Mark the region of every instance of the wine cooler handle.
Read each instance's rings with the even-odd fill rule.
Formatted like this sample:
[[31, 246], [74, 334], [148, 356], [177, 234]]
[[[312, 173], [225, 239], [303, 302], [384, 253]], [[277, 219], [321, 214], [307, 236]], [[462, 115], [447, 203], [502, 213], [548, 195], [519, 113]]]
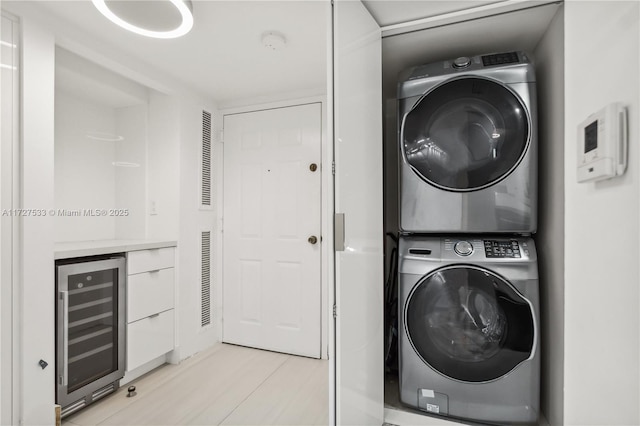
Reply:
[[69, 298], [68, 291], [60, 291], [62, 298], [63, 304], [62, 308], [63, 316], [63, 368], [62, 377], [63, 381], [62, 385], [67, 387], [68, 383], [68, 363], [69, 359], [68, 354], [68, 347], [69, 343], [68, 339], [69, 333], [68, 327], [69, 329]]

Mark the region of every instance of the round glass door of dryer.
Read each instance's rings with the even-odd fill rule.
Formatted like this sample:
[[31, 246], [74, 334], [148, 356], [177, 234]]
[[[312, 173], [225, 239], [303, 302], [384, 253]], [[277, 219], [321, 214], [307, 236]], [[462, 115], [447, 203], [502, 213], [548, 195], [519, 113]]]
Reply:
[[412, 290], [405, 305], [404, 312], [407, 335], [415, 351], [427, 365], [447, 377], [467, 382], [485, 382], [501, 378], [531, 356], [534, 345], [534, 319], [531, 306], [507, 281], [486, 269], [469, 265], [456, 265], [439, 269], [425, 276]]
[[402, 125], [402, 146], [405, 159], [419, 177], [428, 183], [442, 189], [459, 192], [479, 190], [496, 183], [508, 176], [518, 165], [526, 152], [530, 137], [529, 115], [519, 97], [507, 87], [491, 80], [477, 77], [461, 77], [444, 83], [424, 95], [405, 116]]

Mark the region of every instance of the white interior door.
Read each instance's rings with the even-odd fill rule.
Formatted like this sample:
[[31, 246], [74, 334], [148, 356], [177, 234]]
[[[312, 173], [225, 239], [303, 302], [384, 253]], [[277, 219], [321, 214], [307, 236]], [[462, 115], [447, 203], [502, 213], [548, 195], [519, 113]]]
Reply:
[[336, 397], [337, 423], [343, 425], [381, 425], [383, 421], [384, 376], [383, 353], [383, 229], [382, 122], [381, 39], [380, 28], [360, 1], [335, 1], [334, 6], [334, 151], [336, 168], [335, 185], [335, 212], [344, 215], [344, 251], [340, 251], [341, 242], [336, 233]]
[[298, 355], [319, 358], [321, 341], [321, 176], [320, 168], [321, 150], [321, 103], [303, 105], [224, 116], [224, 200], [223, 341], [225, 342]]

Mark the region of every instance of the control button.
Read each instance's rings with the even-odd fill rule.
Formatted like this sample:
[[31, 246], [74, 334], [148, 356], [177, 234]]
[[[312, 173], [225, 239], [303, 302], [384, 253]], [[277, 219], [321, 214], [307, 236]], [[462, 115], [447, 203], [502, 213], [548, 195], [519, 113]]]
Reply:
[[473, 248], [472, 244], [467, 241], [460, 241], [455, 244], [454, 249], [457, 254], [463, 256], [467, 256], [473, 253]]
[[455, 59], [453, 63], [453, 67], [459, 69], [468, 67], [471, 63], [471, 59], [468, 57], [460, 57], [456, 59]]

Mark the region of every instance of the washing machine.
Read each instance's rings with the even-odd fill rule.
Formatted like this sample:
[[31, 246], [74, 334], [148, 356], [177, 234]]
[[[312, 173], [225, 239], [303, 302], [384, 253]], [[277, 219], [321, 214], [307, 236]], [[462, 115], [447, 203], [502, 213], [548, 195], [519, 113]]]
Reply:
[[492, 424], [536, 423], [539, 411], [540, 339], [539, 334], [539, 296], [536, 252], [533, 240], [527, 237], [497, 236], [452, 237], [434, 236], [402, 236], [399, 245], [399, 289], [398, 310], [399, 390], [402, 403], [412, 408], [436, 415]]
[[536, 85], [533, 65], [524, 52], [504, 53], [454, 59], [412, 68], [401, 74], [398, 90], [400, 165], [400, 229], [402, 233], [535, 233], [537, 223], [537, 120]]

